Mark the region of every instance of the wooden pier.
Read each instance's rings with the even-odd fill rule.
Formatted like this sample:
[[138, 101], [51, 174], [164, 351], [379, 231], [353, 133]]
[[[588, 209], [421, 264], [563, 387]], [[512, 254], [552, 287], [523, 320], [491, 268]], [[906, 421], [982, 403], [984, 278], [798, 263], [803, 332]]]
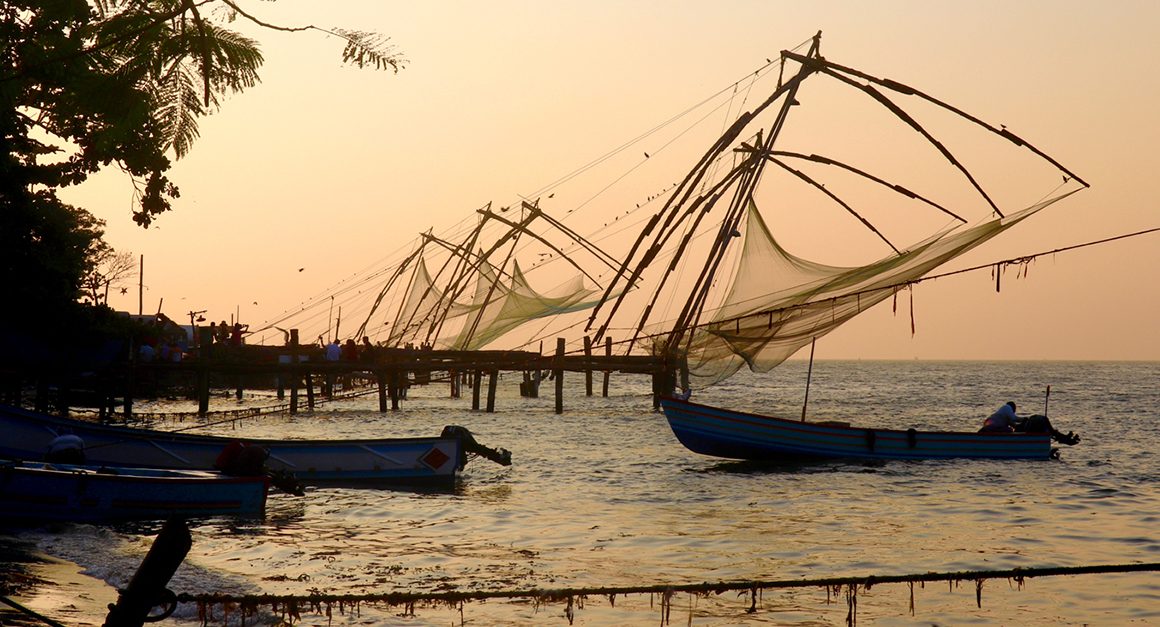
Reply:
[[586, 337], [583, 353], [566, 353], [564, 339], [559, 337], [554, 354], [526, 351], [492, 350], [468, 351], [372, 347], [357, 360], [327, 361], [320, 346], [299, 346], [294, 331], [287, 346], [211, 346], [210, 350], [179, 362], [128, 362], [111, 365], [83, 376], [49, 370], [0, 373], [0, 402], [19, 406], [29, 395], [35, 410], [66, 414], [70, 408], [96, 409], [101, 419], [132, 416], [134, 399], [155, 397], [160, 390], [183, 390], [198, 402], [198, 415], [209, 414], [210, 389], [233, 389], [240, 399], [245, 389], [276, 389], [288, 413], [313, 410], [318, 401], [333, 398], [339, 381], [360, 381], [364, 389], [377, 389], [380, 411], [397, 410], [409, 387], [447, 381], [451, 398], [460, 398], [464, 383], [469, 382], [473, 410], [495, 411], [497, 385], [500, 372], [520, 373], [524, 378], [519, 387], [523, 396], [538, 397], [542, 380], [554, 382], [555, 412], [564, 412], [564, 373], [582, 373], [585, 381], [585, 395], [594, 396], [595, 375], [602, 376], [600, 395], [608, 397], [612, 372], [651, 375], [654, 408], [659, 407], [658, 397], [672, 389], [677, 366], [652, 356], [613, 355], [611, 339], [605, 342], [602, 355], [595, 353]]

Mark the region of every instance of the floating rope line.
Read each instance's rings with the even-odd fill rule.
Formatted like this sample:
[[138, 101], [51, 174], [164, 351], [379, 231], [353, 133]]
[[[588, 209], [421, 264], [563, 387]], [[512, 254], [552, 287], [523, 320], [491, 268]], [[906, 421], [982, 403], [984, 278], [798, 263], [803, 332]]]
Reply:
[[[148, 412], [132, 411], [132, 423], [147, 423], [152, 421], [193, 419], [209, 417], [221, 418], [213, 422], [194, 425], [173, 430], [175, 432], [208, 427], [257, 416], [285, 414], [290, 412], [291, 406], [290, 402], [237, 409], [211, 411], [201, 414], [195, 411], [182, 412], [178, 411]], [[320, 394], [316, 396], [313, 402], [315, 406], [331, 402], [361, 397], [376, 393], [377, 389], [373, 388], [339, 393], [328, 398]], [[98, 415], [96, 410], [73, 408], [69, 411], [76, 414]], [[302, 411], [306, 403], [304, 399], [300, 399], [298, 410]]]
[[584, 599], [590, 596], [606, 597], [613, 606], [618, 595], [641, 594], [660, 595], [662, 624], [668, 624], [672, 597], [678, 592], [707, 596], [731, 592], [750, 593], [749, 613], [757, 612], [757, 596], [762, 590], [819, 587], [827, 590], [827, 599], [844, 596], [848, 606], [847, 625], [856, 625], [857, 592], [879, 584], [906, 583], [910, 586], [910, 612], [914, 611], [913, 584], [944, 581], [953, 586], [968, 581], [975, 583], [977, 605], [981, 608], [982, 582], [988, 579], [1011, 579], [1021, 587], [1027, 578], [1052, 576], [1143, 572], [1160, 571], [1160, 562], [1146, 563], [1058, 567], [1020, 568], [1001, 570], [938, 572], [903, 575], [850, 576], [791, 580], [759, 580], [710, 583], [546, 589], [415, 593], [405, 592], [358, 594], [329, 594], [317, 592], [306, 595], [280, 595], [178, 594], [178, 603], [196, 603], [204, 625], [211, 619], [213, 606], [221, 605], [225, 612], [239, 608], [244, 615], [253, 615], [260, 606], [268, 606], [290, 618], [299, 618], [302, 609], [330, 616], [336, 605], [340, 612], [357, 609], [362, 603], [404, 607], [412, 616], [416, 606], [443, 606], [461, 609], [466, 602], [502, 599], [533, 599], [536, 604], [563, 602], [567, 604], [566, 617], [572, 622], [574, 608], [582, 608]]

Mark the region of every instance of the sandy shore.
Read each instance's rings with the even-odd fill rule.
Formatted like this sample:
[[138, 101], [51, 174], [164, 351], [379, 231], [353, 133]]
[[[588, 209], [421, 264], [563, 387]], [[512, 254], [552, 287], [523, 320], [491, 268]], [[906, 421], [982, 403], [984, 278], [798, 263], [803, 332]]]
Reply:
[[[36, 552], [28, 552], [21, 548], [0, 543], [0, 558], [5, 564], [0, 573], [0, 591], [6, 592], [4, 596], [33, 611], [59, 623], [74, 626], [85, 627], [102, 625], [108, 612], [108, 605], [117, 601], [117, 591], [105, 582], [83, 574], [79, 565]], [[36, 626], [43, 627], [43, 623], [6, 605], [0, 605], [0, 626]]]

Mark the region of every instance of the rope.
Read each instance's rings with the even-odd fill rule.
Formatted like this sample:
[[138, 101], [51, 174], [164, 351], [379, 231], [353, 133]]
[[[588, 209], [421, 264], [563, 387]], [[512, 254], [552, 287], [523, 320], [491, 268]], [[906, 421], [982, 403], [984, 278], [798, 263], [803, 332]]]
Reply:
[[[274, 405], [260, 406], [241, 409], [211, 411], [204, 414], [196, 412], [132, 412], [134, 423], [162, 420], [178, 420], [193, 419], [209, 417], [221, 417], [211, 422], [197, 424], [166, 431], [163, 433], [176, 433], [194, 429], [200, 429], [238, 421], [242, 419], [264, 415], [289, 413], [292, 404], [288, 402]], [[332, 395], [328, 398], [320, 394], [313, 400], [316, 406], [335, 401], [361, 397], [376, 393], [377, 388], [369, 387], [362, 390], [348, 391]], [[72, 410], [76, 413], [96, 414], [96, 411]], [[98, 448], [104, 445], [94, 445], [89, 448]], [[299, 405], [304, 407], [305, 401], [301, 400]]]
[[728, 591], [750, 591], [813, 587], [862, 586], [866, 588], [879, 584], [893, 583], [981, 581], [987, 579], [1013, 579], [1020, 582], [1026, 578], [1050, 576], [1160, 571], [1160, 562], [1147, 563], [1060, 567], [1018, 568], [1003, 570], [936, 572], [905, 575], [846, 576], [825, 578], [790, 580], [759, 580], [688, 584], [661, 584], [641, 586], [595, 587], [498, 591], [458, 591], [423, 593], [397, 592], [392, 593], [281, 595], [178, 594], [177, 601], [184, 603], [260, 605], [265, 604], [287, 605], [352, 604], [365, 602], [395, 605], [412, 605], [417, 603], [458, 604], [468, 601], [530, 598], [546, 600], [559, 600], [584, 596], [611, 596], [631, 594], [670, 594], [677, 592], [704, 594], [718, 594]]

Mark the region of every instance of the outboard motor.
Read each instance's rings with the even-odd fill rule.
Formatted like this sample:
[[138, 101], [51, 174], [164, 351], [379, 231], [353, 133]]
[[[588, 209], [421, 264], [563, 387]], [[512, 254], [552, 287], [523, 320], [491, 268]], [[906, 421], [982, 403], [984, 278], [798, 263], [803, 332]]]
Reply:
[[[511, 466], [511, 453], [507, 449], [501, 448], [496, 449], [485, 446], [477, 442], [469, 430], [463, 426], [450, 425], [444, 427], [441, 433], [441, 437], [459, 439], [461, 443], [461, 449], [465, 455], [469, 453], [478, 455], [504, 466]], [[460, 467], [465, 465], [467, 459], [460, 459]]]

